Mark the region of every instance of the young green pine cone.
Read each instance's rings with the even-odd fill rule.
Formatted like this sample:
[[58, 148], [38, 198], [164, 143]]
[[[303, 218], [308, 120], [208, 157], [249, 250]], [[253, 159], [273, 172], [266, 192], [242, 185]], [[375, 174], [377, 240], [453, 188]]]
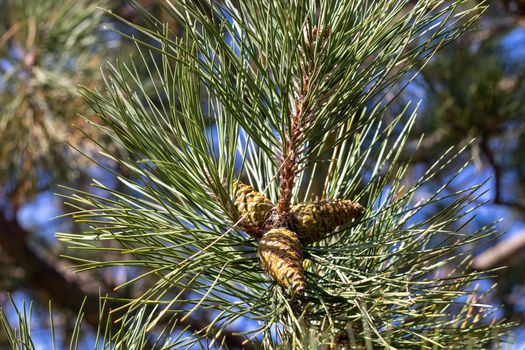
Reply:
[[285, 228], [275, 228], [265, 233], [259, 241], [258, 252], [260, 259], [268, 274], [280, 285], [287, 290], [291, 288], [293, 294], [298, 295], [303, 293], [305, 289], [302, 246], [297, 236], [291, 231]]
[[303, 245], [305, 245], [319, 241], [334, 230], [338, 226], [345, 224], [358, 217], [364, 212], [364, 208], [360, 204], [347, 200], [328, 200], [316, 202], [307, 202], [298, 204], [292, 207], [291, 211], [292, 215], [292, 227], [299, 237]]
[[240, 227], [252, 230], [255, 229], [260, 229], [269, 216], [269, 212], [275, 205], [265, 196], [256, 190], [251, 186], [242, 183], [238, 181], [234, 181], [233, 185], [234, 191], [234, 196], [233, 201], [241, 219]]

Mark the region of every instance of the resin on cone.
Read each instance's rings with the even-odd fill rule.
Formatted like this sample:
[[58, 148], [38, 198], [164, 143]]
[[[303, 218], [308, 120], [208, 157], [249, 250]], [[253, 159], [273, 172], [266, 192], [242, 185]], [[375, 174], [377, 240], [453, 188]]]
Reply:
[[270, 276], [281, 286], [287, 290], [291, 289], [292, 293], [296, 295], [304, 293], [305, 287], [302, 246], [296, 234], [285, 228], [274, 228], [263, 235], [259, 242], [258, 249], [258, 254], [265, 269]]
[[270, 212], [274, 205], [266, 196], [255, 190], [252, 186], [244, 184], [238, 181], [234, 181], [233, 186], [234, 191], [233, 196], [234, 196], [233, 201], [239, 215], [239, 220], [241, 218], [240, 227], [247, 230], [260, 229], [268, 218]]
[[292, 227], [304, 245], [310, 244], [319, 241], [334, 230], [338, 226], [349, 223], [353, 219], [358, 218], [364, 212], [364, 208], [360, 204], [347, 200], [328, 200], [316, 202], [307, 202], [298, 204], [292, 207], [291, 211], [292, 215]]

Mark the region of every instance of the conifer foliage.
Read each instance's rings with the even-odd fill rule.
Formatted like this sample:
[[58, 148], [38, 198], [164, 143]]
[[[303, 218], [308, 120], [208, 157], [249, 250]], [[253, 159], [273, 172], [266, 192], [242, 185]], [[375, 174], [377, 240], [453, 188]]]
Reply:
[[[443, 348], [484, 348], [498, 341], [504, 327], [494, 321], [493, 310], [481, 301], [485, 292], [475, 286], [485, 276], [469, 271], [471, 243], [494, 233], [491, 226], [474, 233], [453, 228], [467, 220], [477, 205], [481, 185], [445, 195], [444, 189], [462, 172], [460, 167], [450, 181], [426, 197], [418, 197], [418, 190], [452, 164], [458, 150], [447, 152], [415, 182], [407, 182], [407, 164], [398, 160], [417, 112], [410, 105], [396, 118], [387, 118], [389, 103], [384, 102], [392, 87], [406, 84], [440, 47], [455, 39], [478, 18], [482, 10], [462, 0], [447, 2], [433, 0], [321, 1], [276, 1], [272, 0], [224, 1], [158, 0], [166, 13], [184, 30], [175, 31], [143, 11], [148, 27], [135, 26], [144, 39], [132, 38], [140, 49], [136, 57], [105, 70], [106, 91], [83, 90], [84, 96], [101, 119], [101, 129], [128, 151], [130, 159], [107, 155], [133, 175], [119, 180], [135, 193], [129, 194], [95, 182], [96, 193], [72, 192], [66, 201], [76, 209], [72, 217], [92, 227], [81, 234], [58, 234], [72, 249], [109, 250], [122, 258], [105, 261], [78, 260], [79, 270], [126, 265], [139, 274], [127, 283], [136, 283], [142, 276], [156, 276], [156, 283], [146, 288], [143, 295], [122, 304], [131, 314], [145, 305], [157, 305], [146, 329], [153, 329], [162, 322], [169, 325], [191, 313], [212, 312], [210, 323], [187, 338], [170, 336], [168, 327], [156, 344], [173, 349], [200, 345], [203, 338], [222, 348], [225, 333], [235, 324], [244, 324], [246, 344], [267, 349], [285, 348], [316, 349], [321, 343], [334, 348], [400, 349]], [[137, 73], [145, 67], [148, 73], [146, 81]]]
[[[101, 24], [103, 20], [101, 11], [97, 10], [97, 5], [105, 5], [105, 1], [75, 0], [56, 1], [52, 0], [0, 0], [0, 140], [0, 178], [1, 194], [17, 208], [40, 191], [46, 190], [55, 183], [73, 182], [85, 175], [82, 171], [91, 165], [87, 159], [67, 146], [66, 142], [88, 154], [96, 153], [96, 145], [91, 138], [100, 143], [109, 144], [107, 139], [102, 139], [98, 131], [83, 120], [78, 114], [90, 115], [77, 90], [79, 83], [92, 87], [101, 81], [99, 71], [102, 56], [109, 59], [109, 51], [104, 42]], [[75, 129], [72, 124], [81, 128]]]

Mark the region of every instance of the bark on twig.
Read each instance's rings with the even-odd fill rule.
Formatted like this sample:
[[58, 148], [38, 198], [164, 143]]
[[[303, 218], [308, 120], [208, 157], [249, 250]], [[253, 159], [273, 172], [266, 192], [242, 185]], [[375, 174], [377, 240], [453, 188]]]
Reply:
[[301, 123], [303, 106], [302, 101], [296, 101], [295, 110], [292, 117], [289, 136], [285, 142], [285, 156], [279, 171], [280, 188], [279, 199], [277, 205], [277, 214], [279, 218], [279, 224], [286, 222], [286, 215], [290, 212], [293, 189], [297, 170], [298, 154], [298, 149], [299, 139], [302, 133]]

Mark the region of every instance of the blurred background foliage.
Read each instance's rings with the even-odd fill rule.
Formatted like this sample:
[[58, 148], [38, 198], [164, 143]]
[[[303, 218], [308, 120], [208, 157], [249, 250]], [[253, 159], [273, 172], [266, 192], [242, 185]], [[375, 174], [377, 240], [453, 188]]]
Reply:
[[103, 20], [101, 12], [97, 10], [97, 4], [84, 1], [40, 1], [20, 0], [0, 2], [0, 31], [2, 35], [0, 39], [1, 75], [0, 112], [1, 116], [0, 135], [2, 142], [0, 149], [0, 183], [2, 194], [15, 210], [39, 193], [58, 183], [73, 183], [80, 180], [89, 166], [87, 159], [68, 146], [66, 142], [88, 154], [95, 153], [95, 145], [86, 135], [96, 138], [95, 131], [80, 116], [90, 114], [77, 91], [79, 84], [96, 87], [101, 78], [99, 72], [100, 66], [110, 53], [100, 26]]
[[[91, 178], [103, 179], [106, 185], [119, 186], [112, 176], [98, 168], [74, 147], [89, 157], [98, 159], [98, 143], [115, 152], [123, 152], [112, 140], [99, 135], [88, 121], [95, 117], [77, 92], [79, 84], [94, 89], [102, 86], [101, 66], [133, 51], [133, 47], [107, 27], [129, 30], [97, 9], [97, 5], [108, 8], [134, 24], [144, 20], [125, 1], [30, 0], [0, 0], [0, 304], [8, 304], [7, 291], [16, 299], [29, 298], [37, 301], [36, 314], [47, 311], [47, 301], [52, 298], [58, 307], [59, 326], [65, 334], [71, 329], [84, 296], [88, 297], [84, 307], [87, 323], [98, 323], [98, 295], [113, 291], [113, 287], [132, 277], [129, 270], [120, 269], [74, 274], [64, 267], [72, 264], [65, 258], [58, 258], [65, 248], [51, 235], [56, 231], [78, 232], [78, 227], [67, 219], [48, 220], [67, 211], [52, 192], [61, 192], [57, 185], [72, 185], [77, 188], [85, 188]], [[461, 180], [466, 187], [490, 178], [484, 200], [492, 200], [464, 230], [473, 231], [503, 216], [500, 229], [506, 233], [496, 239], [479, 246], [474, 268], [481, 270], [504, 266], [493, 278], [498, 284], [496, 295], [491, 296], [493, 304], [504, 303], [503, 316], [518, 323], [516, 330], [516, 348], [525, 343], [525, 307], [525, 131], [525, 0], [489, 2], [489, 8], [476, 28], [438, 53], [404, 92], [404, 101], [423, 99], [411, 149], [404, 157], [414, 159], [412, 171], [414, 176], [438, 158], [451, 146], [471, 143], [464, 157], [473, 157], [475, 161], [467, 177]], [[154, 0], [141, 0], [142, 5], [157, 17], [168, 20]], [[140, 285], [115, 291], [114, 296], [126, 299], [140, 294]], [[189, 318], [178, 327], [198, 328], [206, 324], [207, 314], [198, 318]], [[239, 338], [231, 334], [226, 338], [232, 348], [239, 346]], [[437, 188], [447, 179], [445, 175], [432, 184]], [[108, 168], [118, 173], [118, 166], [107, 163]], [[41, 321], [44, 328], [48, 317], [42, 316]], [[422, 134], [427, 135], [419, 146], [419, 139]], [[0, 335], [0, 349], [5, 344]], [[109, 251], [105, 259], [112, 259]]]
[[[499, 284], [494, 301], [503, 303], [505, 317], [523, 323], [525, 315], [523, 307], [525, 276], [523, 272], [525, 262], [523, 258], [525, 230], [525, 83], [525, 2], [493, 1], [475, 30], [471, 31], [444, 49], [427, 65], [406, 95], [405, 99], [423, 98], [422, 111], [416, 123], [415, 135], [426, 135], [416, 152], [410, 155], [414, 160], [414, 168], [429, 164], [451, 145], [466, 144], [474, 140], [462, 158], [472, 157], [474, 163], [469, 170], [471, 176], [462, 180], [464, 185], [490, 177], [485, 198], [491, 201], [472, 224], [479, 227], [496, 219], [504, 218], [500, 225], [501, 231], [506, 233], [478, 248], [479, 254], [476, 258], [473, 267], [480, 270], [508, 266], [500, 271], [495, 279]], [[436, 187], [442, 179], [437, 179]]]

